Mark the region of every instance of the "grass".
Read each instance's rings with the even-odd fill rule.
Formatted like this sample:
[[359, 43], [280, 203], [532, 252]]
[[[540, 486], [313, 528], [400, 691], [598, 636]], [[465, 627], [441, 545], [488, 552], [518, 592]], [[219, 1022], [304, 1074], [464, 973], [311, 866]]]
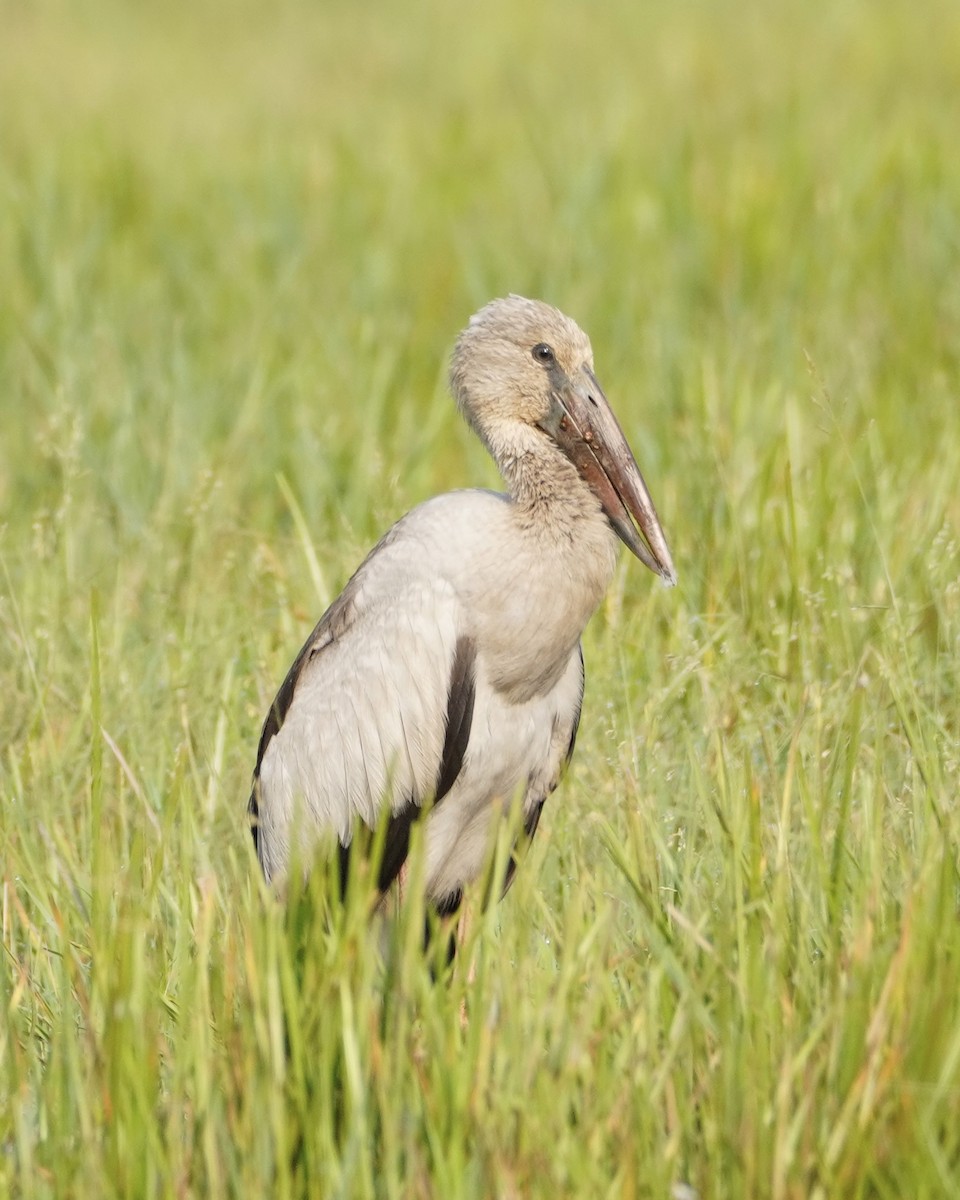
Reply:
[[[906, 1], [675, 6], [397, 3], [64, 5], [4, 4], [0, 62], [0, 399], [0, 922], [0, 1193], [13, 1196], [668, 1197], [683, 1184], [703, 1198], [960, 1196], [960, 488], [960, 178], [956, 8], [934, 0], [921, 22]], [[544, 296], [579, 318], [593, 336], [599, 374], [637, 452], [673, 545], [682, 584], [668, 593], [629, 561], [585, 637], [588, 687], [577, 757], [510, 895], [476, 930], [477, 981], [435, 986], [416, 949], [416, 912], [402, 917], [386, 979], [353, 908], [322, 930], [273, 904], [260, 885], [244, 821], [246, 790], [265, 706], [314, 618], [388, 522], [430, 493], [496, 478], [445, 397], [444, 361], [455, 334], [478, 305], [509, 290]]]

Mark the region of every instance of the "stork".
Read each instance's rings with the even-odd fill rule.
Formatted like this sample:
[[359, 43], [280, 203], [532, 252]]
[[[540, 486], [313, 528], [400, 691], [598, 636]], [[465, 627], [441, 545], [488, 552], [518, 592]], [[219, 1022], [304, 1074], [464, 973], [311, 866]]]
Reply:
[[[340, 888], [345, 891], [353, 854], [372, 839], [359, 833], [386, 825], [373, 883], [385, 895], [405, 867], [413, 821], [425, 820], [423, 876], [427, 902], [441, 915], [456, 913], [467, 887], [483, 872], [495, 830], [494, 815], [518, 803], [524, 834], [533, 837], [543, 809], [574, 749], [584, 688], [581, 635], [613, 579], [618, 539], [670, 586], [677, 581], [666, 539], [634, 456], [595, 376], [590, 341], [573, 320], [544, 303], [512, 295], [482, 307], [456, 342], [450, 369], [451, 390], [465, 419], [492, 455], [508, 487], [505, 494], [475, 488], [428, 499], [399, 520], [371, 551], [304, 643], [268, 711], [259, 743], [249, 808], [256, 853], [267, 881], [284, 877], [293, 861], [304, 864], [325, 840], [338, 847]], [[510, 856], [504, 888], [517, 865]]]

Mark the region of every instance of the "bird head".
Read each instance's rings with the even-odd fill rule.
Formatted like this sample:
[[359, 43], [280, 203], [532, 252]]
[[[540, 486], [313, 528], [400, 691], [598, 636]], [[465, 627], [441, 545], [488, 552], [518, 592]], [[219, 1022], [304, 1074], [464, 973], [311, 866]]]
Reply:
[[512, 295], [491, 302], [474, 315], [456, 343], [451, 365], [451, 389], [464, 415], [502, 467], [512, 431], [527, 430], [530, 435], [513, 441], [537, 447], [550, 443], [568, 459], [597, 498], [618, 537], [646, 565], [671, 586], [677, 580], [667, 542], [637, 462], [594, 374], [592, 348], [588, 337], [571, 318], [543, 302]]

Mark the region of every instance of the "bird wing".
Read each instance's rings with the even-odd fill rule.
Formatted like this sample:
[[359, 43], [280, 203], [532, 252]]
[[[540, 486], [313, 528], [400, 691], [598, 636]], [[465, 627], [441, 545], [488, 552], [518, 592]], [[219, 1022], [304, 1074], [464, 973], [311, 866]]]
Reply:
[[336, 833], [339, 843], [341, 883], [345, 887], [351, 846], [359, 828], [376, 829], [384, 803], [389, 804], [377, 885], [386, 891], [407, 857], [411, 825], [426, 804], [442, 799], [458, 777], [469, 738], [475, 697], [475, 644], [465, 633], [457, 594], [444, 579], [409, 573], [409, 557], [401, 570], [391, 571], [390, 547], [382, 544], [363, 565], [308, 638], [276, 696], [262, 730], [250, 803], [258, 856], [267, 878], [286, 869], [294, 845], [305, 855], [320, 834]]
[[[476, 712], [468, 754], [449, 800], [432, 811], [428, 819], [426, 841], [426, 877], [428, 894], [440, 914], [449, 915], [457, 910], [467, 885], [479, 877], [490, 864], [492, 805], [513, 800], [521, 802], [522, 830], [511, 850], [502, 882], [505, 890], [514, 875], [521, 853], [521, 845], [534, 837], [546, 799], [556, 789], [572, 751], [583, 693], [582, 656], [578, 644], [572, 651], [561, 679], [548, 691], [517, 705], [491, 687], [481, 652], [477, 683]], [[490, 878], [489, 884], [499, 891], [500, 882]]]

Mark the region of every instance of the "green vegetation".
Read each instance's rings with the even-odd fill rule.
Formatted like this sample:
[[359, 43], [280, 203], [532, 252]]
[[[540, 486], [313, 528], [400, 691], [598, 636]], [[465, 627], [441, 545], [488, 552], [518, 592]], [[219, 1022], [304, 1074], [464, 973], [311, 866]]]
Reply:
[[[667, 1197], [682, 1184], [711, 1197], [942, 1197], [960, 1194], [960, 21], [953, 3], [720, 4], [348, 2], [63, 4], [3, 4], [0, 73], [0, 1195], [31, 1197]], [[591, 332], [601, 379], [632, 440], [671, 540], [682, 583], [671, 593], [630, 560], [586, 636], [587, 695], [577, 757], [509, 897], [474, 930], [477, 978], [433, 985], [418, 952], [415, 914], [400, 921], [387, 979], [353, 910], [325, 929], [288, 919], [261, 887], [245, 826], [246, 791], [265, 706], [313, 620], [381, 530], [422, 497], [496, 476], [445, 396], [445, 359], [457, 330], [483, 301], [512, 290], [554, 301]]]

